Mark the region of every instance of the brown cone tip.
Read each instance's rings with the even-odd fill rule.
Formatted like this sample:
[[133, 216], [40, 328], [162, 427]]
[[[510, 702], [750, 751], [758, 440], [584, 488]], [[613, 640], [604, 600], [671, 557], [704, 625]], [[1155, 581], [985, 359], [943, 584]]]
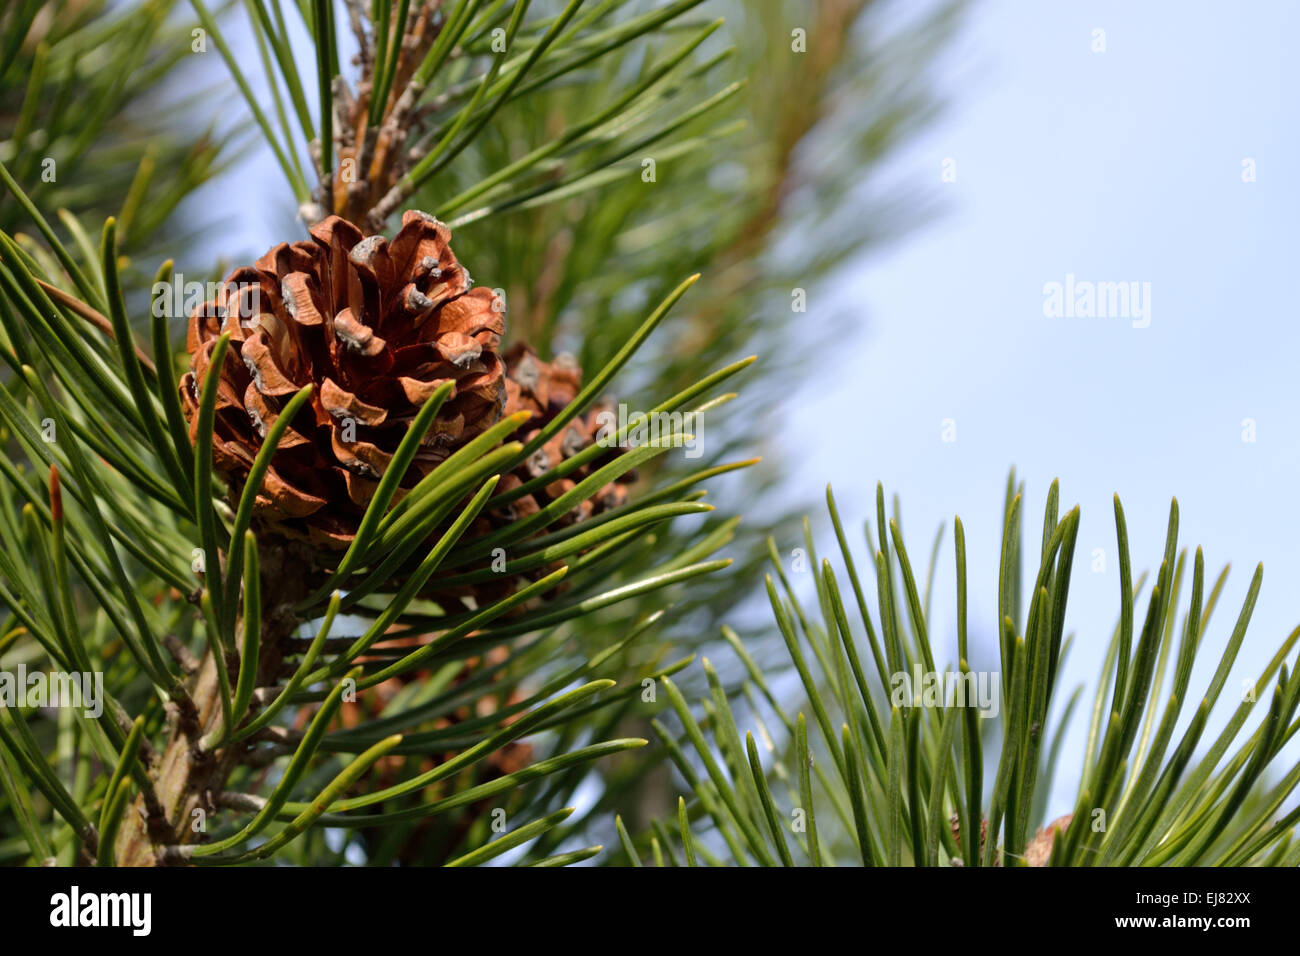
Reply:
[[188, 325], [189, 372], [181, 379], [180, 392], [193, 441], [197, 438], [198, 397], [217, 339], [228, 331], [231, 351], [221, 370], [213, 442], [214, 467], [238, 495], [270, 426], [293, 395], [310, 383], [314, 393], [282, 436], [257, 499], [256, 518], [290, 537], [300, 537], [331, 551], [346, 547], [393, 455], [423, 403], [443, 384], [453, 385], [403, 482], [408, 488], [457, 448], [500, 420], [507, 396], [504, 364], [499, 353], [505, 327], [503, 302], [491, 289], [471, 288], [471, 279], [451, 250], [449, 227], [427, 214], [408, 210], [391, 242], [334, 215], [311, 227], [309, 240], [276, 245], [254, 263], [230, 273], [221, 297], [194, 310]]

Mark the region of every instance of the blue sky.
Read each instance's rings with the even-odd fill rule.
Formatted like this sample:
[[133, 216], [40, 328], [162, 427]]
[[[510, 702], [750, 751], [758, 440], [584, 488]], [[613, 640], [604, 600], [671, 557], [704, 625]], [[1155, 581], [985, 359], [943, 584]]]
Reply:
[[[1180, 502], [1182, 544], [1203, 546], [1210, 579], [1228, 561], [1233, 568], [1190, 689], [1199, 699], [1234, 622], [1257, 561], [1265, 565], [1263, 589], [1227, 693], [1258, 671], [1300, 619], [1300, 521], [1293, 503], [1300, 469], [1300, 400], [1297, 396], [1296, 224], [1300, 207], [1295, 96], [1300, 74], [1292, 46], [1300, 30], [1300, 5], [1284, 2], [1235, 4], [985, 2], [975, 7], [941, 77], [950, 112], [899, 157], [890, 176], [942, 199], [948, 214], [907, 241], [860, 264], [827, 293], [856, 320], [855, 340], [818, 358], [822, 372], [787, 419], [796, 482], [808, 490], [833, 481], [841, 509], [860, 521], [872, 512], [875, 480], [900, 496], [913, 556], [926, 554], [940, 520], [950, 529], [936, 585], [936, 635], [953, 648], [951, 517], [960, 513], [967, 533], [972, 623], [993, 634], [1001, 495], [1010, 465], [1027, 482], [1028, 540], [1038, 534], [1048, 485], [1059, 477], [1063, 505], [1083, 508], [1067, 628], [1078, 633], [1063, 687], [1094, 680], [1118, 612], [1118, 575], [1111, 496], [1118, 491], [1125, 506], [1135, 570], [1158, 569], [1171, 494]], [[1150, 325], [1140, 329], [1127, 318], [1046, 318], [1044, 285], [1078, 281], [1150, 283]], [[1084, 730], [1081, 722], [1068, 747], [1052, 810], [1067, 811]], [[955, 160], [956, 182], [941, 181], [945, 159]], [[1245, 159], [1254, 160], [1256, 182], [1242, 182]], [[1094, 547], [1104, 553], [1105, 571], [1092, 571]], [[1092, 52], [1097, 28], [1105, 31], [1105, 52]], [[956, 441], [944, 442], [943, 420], [955, 423]], [[1242, 441], [1245, 419], [1254, 421], [1255, 441]]]

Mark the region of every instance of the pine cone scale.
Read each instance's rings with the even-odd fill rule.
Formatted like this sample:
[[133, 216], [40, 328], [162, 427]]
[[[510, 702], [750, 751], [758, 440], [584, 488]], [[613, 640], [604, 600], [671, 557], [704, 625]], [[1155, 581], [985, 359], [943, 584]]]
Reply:
[[449, 381], [454, 389], [439, 410], [406, 481], [409, 487], [457, 447], [498, 422], [505, 405], [505, 368], [498, 353], [505, 326], [501, 300], [490, 290], [470, 288], [469, 276], [454, 257], [448, 227], [423, 213], [408, 212], [392, 242], [333, 216], [310, 228], [311, 240], [276, 245], [250, 265], [232, 271], [225, 283], [232, 294], [193, 310], [186, 335], [192, 364], [179, 389], [193, 440], [197, 440], [199, 385], [209, 372], [216, 341], [223, 332], [230, 335], [230, 352], [220, 374], [213, 441], [214, 465], [237, 495], [267, 434], [290, 398], [307, 384], [316, 386], [309, 404], [284, 431], [257, 499], [256, 516], [292, 536], [301, 536], [333, 551], [348, 545], [375, 489], [421, 406]]
[[[291, 398], [310, 383], [313, 395], [285, 428], [255, 500], [254, 518], [261, 530], [308, 542], [323, 554], [322, 563], [351, 543], [363, 516], [418, 412], [439, 390], [451, 385], [394, 496], [395, 502], [455, 450], [507, 416], [525, 411], [527, 418], [506, 440], [530, 442], [572, 403], [581, 389], [581, 368], [567, 355], [546, 363], [524, 344], [503, 353], [504, 303], [494, 290], [474, 287], [451, 249], [448, 227], [423, 213], [408, 212], [391, 242], [334, 216], [310, 228], [310, 240], [276, 245], [256, 261], [229, 274], [226, 299], [194, 309], [187, 332], [192, 366], [179, 388], [192, 439], [196, 441], [200, 384], [212, 370], [212, 352], [222, 333], [230, 334], [229, 354], [220, 371], [212, 449], [214, 466], [237, 497], [265, 440]], [[537, 513], [573, 489], [617, 449], [539, 486], [535, 482], [596, 441], [598, 408], [575, 418], [499, 481], [498, 494], [529, 490], [482, 513], [467, 534], [472, 537]], [[513, 592], [524, 578], [516, 573], [483, 583], [480, 570], [476, 585], [443, 587], [435, 576], [422, 595], [440, 603], [471, 597], [479, 604]], [[623, 505], [630, 474], [557, 517], [541, 534]], [[554, 570], [549, 566], [527, 572], [531, 578]]]

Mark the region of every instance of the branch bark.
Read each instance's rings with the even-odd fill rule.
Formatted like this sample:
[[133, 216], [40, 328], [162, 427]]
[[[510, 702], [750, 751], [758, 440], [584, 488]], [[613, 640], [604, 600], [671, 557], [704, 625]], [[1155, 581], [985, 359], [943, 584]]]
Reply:
[[[256, 758], [256, 742], [246, 741], [204, 752], [198, 744], [204, 736], [219, 729], [222, 717], [216, 661], [210, 650], [204, 654], [189, 687], [191, 701], [168, 704], [171, 721], [168, 741], [150, 774], [157, 800], [147, 807], [143, 796], [138, 796], [123, 822], [114, 851], [118, 866], [160, 866], [159, 851], [166, 846], [201, 842], [207, 829], [206, 817], [218, 810], [211, 796], [224, 790], [226, 781], [237, 767]], [[286, 547], [266, 547], [261, 558], [262, 594], [277, 594], [277, 604], [263, 615], [258, 681], [273, 681], [287, 652], [293, 649], [292, 636], [300, 620], [291, 610], [307, 593], [309, 578], [305, 557]], [[226, 664], [233, 674], [240, 664], [232, 651]]]

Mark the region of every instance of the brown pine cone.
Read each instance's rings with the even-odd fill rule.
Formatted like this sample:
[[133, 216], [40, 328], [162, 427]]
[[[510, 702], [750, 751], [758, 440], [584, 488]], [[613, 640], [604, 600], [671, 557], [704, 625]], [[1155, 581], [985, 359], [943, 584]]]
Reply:
[[[486, 798], [436, 817], [427, 817], [415, 822], [395, 857], [405, 864], [419, 864], [426, 854], [435, 854], [437, 845], [458, 846], [471, 825], [494, 805], [492, 799]], [[363, 697], [342, 707], [339, 718], [345, 728], [353, 728], [369, 720], [382, 719], [396, 696], [405, 688], [428, 679], [430, 672], [422, 668], [392, 678], [370, 689]], [[375, 765], [366, 784], [354, 788], [357, 794], [390, 788], [417, 773], [424, 773], [456, 756], [460, 750], [435, 750], [417, 755], [385, 755]], [[449, 730], [467, 719], [488, 717], [525, 699], [525, 694], [518, 686], [505, 693], [493, 690], [494, 680], [473, 704], [466, 704], [425, 724], [424, 729]], [[533, 762], [534, 748], [527, 740], [514, 740], [483, 758], [473, 772], [474, 781], [479, 785], [519, 771]], [[467, 682], [485, 667], [501, 665], [510, 652], [498, 645], [479, 657], [468, 658], [451, 682], [453, 688]], [[381, 642], [378, 648], [413, 648], [423, 643], [424, 638], [410, 637]], [[446, 794], [447, 781], [434, 785], [430, 799]], [[523, 714], [515, 714], [502, 718], [499, 725], [507, 726]], [[390, 805], [381, 802], [372, 808], [375, 813], [384, 812]], [[308, 716], [305, 712], [296, 729], [305, 730]]]
[[[505, 415], [527, 410], [533, 415], [505, 440], [528, 443], [575, 398], [581, 386], [582, 372], [573, 357], [563, 353], [547, 364], [528, 345], [521, 343], [513, 345], [504, 355], [507, 368]], [[540, 477], [599, 440], [604, 421], [602, 414], [613, 410], [599, 403], [574, 419], [563, 430], [512, 471], [502, 476], [496, 490], [499, 496]], [[625, 450], [613, 447], [567, 475], [482, 514], [466, 536], [481, 535], [537, 513]], [[474, 569], [462, 568], [433, 577], [424, 595], [444, 605], [459, 598], [472, 597], [480, 605], [507, 597], [523, 585], [555, 571], [559, 562], [519, 575], [502, 574], [492, 579], [468, 584], [441, 584], [442, 580]], [[625, 505], [637, 473], [631, 469], [549, 523], [541, 533], [549, 533]], [[526, 613], [527, 605], [515, 610], [515, 614]], [[527, 551], [526, 542], [513, 547]]]
[[[1067, 814], [1056, 819], [1038, 830], [1026, 848], [1024, 858], [1026, 865], [1032, 867], [1044, 867], [1049, 863], [1056, 835], [1064, 832], [1072, 820], [1072, 814]], [[951, 831], [957, 843], [961, 846], [961, 835], [958, 814], [953, 814], [950, 819]], [[988, 819], [982, 818], [980, 830], [980, 849], [982, 852], [987, 837]], [[995, 859], [995, 865], [1001, 865], [1001, 852]], [[960, 860], [954, 858], [953, 865], [960, 865]]]
[[[344, 728], [351, 729], [367, 721], [382, 718], [394, 698], [407, 686], [424, 681], [431, 675], [429, 669], [419, 669], [395, 676], [373, 687], [356, 701], [344, 705], [340, 711], [340, 722]], [[504, 707], [513, 706], [525, 698], [524, 692], [517, 687], [504, 694], [494, 692], [491, 683], [473, 704], [466, 704], [429, 722], [423, 729], [443, 731], [471, 718], [489, 717]], [[376, 789], [386, 788], [398, 782], [397, 773], [408, 759], [417, 760], [423, 773], [455, 755], [457, 750], [424, 753], [417, 758], [394, 755], [383, 757], [375, 766]], [[514, 740], [484, 759], [487, 780], [515, 772], [528, 764], [532, 754], [531, 744]], [[472, 678], [484, 668], [500, 665], [508, 656], [508, 650], [501, 645], [488, 650], [480, 657], [464, 659], [462, 668], [451, 680], [451, 688], [459, 686]], [[375, 650], [398, 648], [413, 650], [425, 642], [423, 637], [407, 637], [380, 641]], [[516, 714], [502, 719], [502, 726], [512, 723], [522, 715]], [[375, 658], [385, 664], [387, 658]]]
[[[539, 359], [529, 346], [520, 342], [507, 350], [506, 415], [526, 410], [534, 415], [511, 438], [527, 443], [575, 398], [581, 386], [582, 372], [571, 355], [563, 353], [549, 364]], [[540, 477], [600, 439], [603, 414], [613, 411], [607, 404], [598, 404], [576, 418], [512, 473], [503, 477], [497, 492], [505, 492]], [[498, 516], [510, 519], [528, 516], [571, 490], [579, 482], [621, 452], [612, 447], [609, 452], [560, 479], [516, 500], [510, 513]], [[560, 527], [626, 504], [628, 489], [637, 476], [630, 472], [598, 490], [594, 496], [581, 502], [570, 512], [557, 520]]]
[[233, 296], [204, 304], [191, 315], [188, 337], [191, 371], [183, 377], [180, 390], [192, 438], [196, 438], [199, 391], [219, 335], [230, 332], [232, 353], [223, 364], [213, 444], [214, 466], [238, 496], [266, 432], [287, 401], [305, 384], [315, 384], [314, 394], [283, 436], [257, 500], [257, 521], [288, 537], [304, 538], [320, 549], [339, 550], [348, 546], [378, 482], [421, 405], [443, 384], [454, 381], [455, 390], [440, 410], [403, 484], [409, 488], [457, 447], [499, 421], [506, 401], [505, 373], [499, 350], [505, 328], [503, 303], [490, 289], [476, 288], [450, 248], [448, 227], [426, 214], [408, 210], [392, 242], [333, 215], [310, 229], [311, 240], [278, 244], [252, 265], [235, 270], [225, 282]]
[[[950, 816], [950, 828], [954, 839], [960, 848], [962, 844], [962, 838], [959, 815], [955, 813]], [[981, 821], [979, 840], [979, 848], [982, 852], [987, 837], [988, 821], [985, 816]]]
[[1049, 864], [1056, 836], [1064, 833], [1072, 821], [1073, 814], [1066, 814], [1050, 822], [1044, 827], [1039, 829], [1026, 848], [1025, 853], [1025, 861], [1027, 866], [1034, 867], [1043, 867]]

